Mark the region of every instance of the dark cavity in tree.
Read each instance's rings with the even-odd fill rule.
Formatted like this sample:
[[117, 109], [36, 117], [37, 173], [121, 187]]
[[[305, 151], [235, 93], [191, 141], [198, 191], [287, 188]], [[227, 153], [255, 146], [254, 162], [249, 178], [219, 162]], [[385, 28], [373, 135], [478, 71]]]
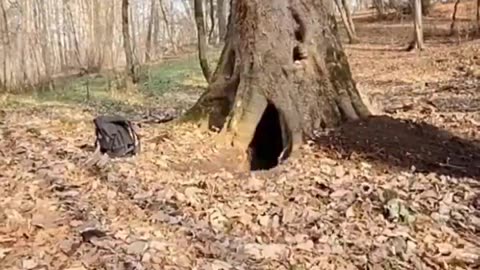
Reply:
[[299, 46], [295, 46], [293, 49], [293, 59], [294, 63], [296, 61], [300, 61], [306, 59], [305, 55], [301, 51]]
[[293, 18], [297, 25], [296, 25], [294, 33], [295, 37], [296, 40], [302, 43], [305, 41], [306, 30], [306, 26], [302, 19], [301, 18], [298, 12], [293, 9], [290, 9], [291, 14]]
[[252, 171], [259, 170], [268, 170], [278, 165], [280, 155], [285, 147], [283, 138], [282, 137], [282, 131], [279, 113], [275, 106], [269, 102], [256, 129], [254, 136], [249, 146], [251, 155], [250, 158], [250, 168]]

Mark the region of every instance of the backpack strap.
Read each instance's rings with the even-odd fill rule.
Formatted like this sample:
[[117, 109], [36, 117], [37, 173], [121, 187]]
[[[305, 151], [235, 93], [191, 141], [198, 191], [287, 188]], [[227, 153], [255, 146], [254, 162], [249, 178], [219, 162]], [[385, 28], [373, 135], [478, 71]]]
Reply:
[[101, 127], [101, 125], [110, 121], [104, 116], [102, 117], [100, 117], [94, 120], [95, 128], [95, 133], [96, 137], [95, 144], [96, 147], [98, 143], [99, 144], [101, 145], [100, 141], [99, 143], [100, 137], [103, 138], [105, 138], [106, 137], [110, 139], [110, 144], [108, 147], [108, 148], [112, 148], [112, 146], [115, 140], [115, 137], [109, 136], [111, 135], [106, 132], [102, 132], [103, 130]]
[[133, 147], [135, 150], [135, 154], [137, 154], [141, 152], [141, 145], [139, 136], [136, 130], [131, 121], [127, 120], [127, 122], [129, 129], [131, 132], [132, 137], [134, 142], [134, 146]]

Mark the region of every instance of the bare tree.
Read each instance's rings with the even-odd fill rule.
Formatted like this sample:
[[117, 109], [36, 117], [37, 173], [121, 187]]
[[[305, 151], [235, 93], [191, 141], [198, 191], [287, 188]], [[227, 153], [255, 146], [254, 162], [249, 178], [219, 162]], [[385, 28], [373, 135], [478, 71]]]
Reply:
[[328, 14], [331, 15], [335, 15], [335, 12], [336, 0], [331, 0], [327, 1], [323, 1], [324, 4]]
[[8, 84], [7, 73], [7, 61], [8, 53], [10, 45], [9, 30], [7, 17], [5, 7], [3, 1], [0, 1], [0, 9], [2, 17], [2, 38], [3, 44], [2, 49], [3, 53], [2, 66], [2, 71], [3, 75], [0, 79], [0, 87], [5, 89], [6, 90]]
[[366, 117], [370, 114], [360, 97], [352, 77], [347, 59], [335, 30], [335, 22], [327, 13], [321, 1], [313, 0], [261, 0], [239, 1], [233, 0], [231, 14], [226, 43], [219, 64], [220, 69], [217, 73], [225, 76], [214, 76], [208, 89], [186, 115], [186, 119], [206, 119], [211, 127], [222, 129], [229, 144], [243, 153], [249, 169], [268, 169], [295, 152], [302, 143], [304, 138], [314, 137], [314, 130], [337, 126], [345, 121]]
[[[139, 63], [137, 55], [138, 48], [137, 39], [138, 35], [137, 34], [138, 32], [137, 25], [139, 25], [138, 16], [133, 12], [132, 8], [128, 8], [129, 23], [128, 23], [130, 30], [129, 29], [130, 34], [130, 38], [132, 54], [133, 64], [134, 66]], [[130, 3], [139, 3], [134, 1]], [[132, 6], [134, 5], [129, 5]]]
[[348, 7], [345, 0], [335, 0], [338, 10], [341, 16], [342, 21], [345, 27], [349, 40], [350, 43], [358, 43], [359, 41], [357, 36], [356, 35], [355, 29], [352, 18]]
[[480, 0], [477, 0], [476, 5], [476, 16], [477, 28], [480, 32]]
[[423, 28], [422, 15], [422, 9], [421, 0], [413, 0], [414, 2], [414, 14], [413, 12], [414, 18], [414, 39], [415, 47], [420, 50], [423, 50], [424, 48]]
[[349, 2], [346, 0], [342, 0], [342, 5], [345, 11], [347, 18], [349, 24], [351, 29], [354, 33], [356, 36], [356, 31], [352, 16], [349, 5]]
[[380, 18], [384, 18], [386, 15], [386, 11], [385, 4], [384, 0], [373, 0], [373, 3], [378, 13], [378, 15]]
[[219, 37], [220, 41], [223, 41], [225, 37], [226, 31], [226, 25], [225, 6], [225, 0], [217, 0], [217, 13], [218, 27]]
[[129, 0], [122, 0], [122, 27], [123, 39], [126, 61], [126, 68], [127, 74], [133, 84], [138, 83], [137, 73], [136, 75], [133, 59], [133, 52], [131, 42], [129, 27]]
[[[50, 87], [52, 72], [51, 62], [49, 60], [49, 56], [51, 53], [49, 44], [50, 44], [48, 28], [47, 27], [47, 18], [46, 14], [48, 7], [44, 4], [49, 2], [37, 0], [34, 5], [35, 23], [36, 32], [42, 34], [37, 35], [36, 39], [38, 43], [40, 43], [42, 63], [43, 63], [45, 82], [48, 87]], [[39, 74], [43, 74], [40, 71]]]
[[456, 17], [459, 3], [460, 3], [460, 0], [456, 0], [455, 4], [454, 5], [454, 9], [452, 15], [452, 21], [450, 27], [450, 34], [453, 35], [455, 30]]
[[178, 52], [177, 51], [177, 46], [174, 39], [173, 34], [171, 30], [172, 29], [167, 14], [163, 1], [164, 0], [159, 0], [159, 4], [162, 15], [166, 28], [167, 35], [171, 45], [174, 53]]
[[147, 34], [146, 43], [145, 48], [146, 46], [145, 55], [145, 62], [149, 62], [151, 59], [152, 36], [154, 31], [154, 23], [156, 20], [155, 18], [157, 14], [156, 9], [156, 0], [151, 0], [150, 13], [150, 18], [149, 18]]
[[[68, 77], [100, 72], [105, 69], [124, 68], [125, 43], [123, 39], [123, 1], [109, 0], [17, 0], [11, 1], [1, 0], [0, 5], [0, 83], [13, 91], [27, 88], [35, 89], [50, 81]], [[176, 53], [179, 46], [192, 46], [197, 38], [192, 10], [184, 10], [176, 4], [175, 0], [129, 1], [129, 13], [128, 24], [133, 66], [137, 66], [156, 57], [161, 52], [171, 52]]]
[[206, 37], [205, 24], [203, 8], [202, 1], [200, 0], [194, 0], [194, 4], [195, 18], [197, 28], [198, 46], [198, 51], [199, 59], [202, 71], [204, 76], [208, 82], [210, 81], [211, 73], [208, 63], [207, 54], [207, 44]]
[[213, 35], [214, 35], [215, 29], [215, 12], [216, 6], [215, 8], [214, 0], [209, 0], [209, 9], [210, 25], [210, 29], [208, 35], [208, 40], [210, 44], [213, 44], [215, 39]]

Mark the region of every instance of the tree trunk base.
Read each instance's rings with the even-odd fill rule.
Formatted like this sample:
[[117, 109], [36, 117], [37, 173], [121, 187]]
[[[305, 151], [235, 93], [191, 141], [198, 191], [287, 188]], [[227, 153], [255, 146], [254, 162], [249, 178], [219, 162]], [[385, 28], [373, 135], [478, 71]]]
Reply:
[[185, 120], [203, 120], [210, 129], [219, 129], [225, 142], [244, 153], [244, 159], [250, 170], [261, 170], [273, 168], [296, 152], [306, 139], [315, 137], [315, 131], [337, 126], [344, 122], [369, 116], [370, 112], [363, 103], [353, 80], [347, 59], [339, 40], [334, 19], [328, 16], [322, 3], [314, 0], [253, 0], [251, 1], [233, 1], [232, 8], [231, 23], [235, 27], [229, 27], [226, 43], [216, 71], [207, 90], [193, 107], [185, 114]]

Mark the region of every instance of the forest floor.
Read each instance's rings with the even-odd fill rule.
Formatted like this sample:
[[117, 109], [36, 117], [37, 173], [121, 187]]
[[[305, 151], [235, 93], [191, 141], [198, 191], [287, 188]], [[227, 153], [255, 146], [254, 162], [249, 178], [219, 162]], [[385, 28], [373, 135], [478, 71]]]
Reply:
[[234, 170], [227, 160], [219, 161], [226, 155], [215, 144], [214, 135], [192, 125], [146, 124], [142, 127], [142, 153], [134, 158], [111, 160], [103, 169], [86, 169], [81, 165], [92, 153], [90, 149], [94, 140], [93, 117], [102, 112], [119, 111], [133, 118], [172, 107], [182, 110], [193, 104], [205, 86], [195, 58], [169, 62], [148, 71], [138, 92], [130, 93], [109, 89], [104, 78], [85, 78], [64, 89], [30, 96], [1, 95], [0, 128], [0, 269], [382, 269], [480, 269], [480, 39], [462, 34], [447, 37], [449, 10], [441, 5], [427, 19], [427, 49], [422, 52], [408, 52], [404, 50], [411, 38], [411, 22], [398, 20], [379, 21], [366, 17], [356, 21], [361, 43], [345, 46], [358, 88], [376, 115], [365, 121], [349, 124], [306, 145], [297, 158], [266, 172], [245, 173]]

